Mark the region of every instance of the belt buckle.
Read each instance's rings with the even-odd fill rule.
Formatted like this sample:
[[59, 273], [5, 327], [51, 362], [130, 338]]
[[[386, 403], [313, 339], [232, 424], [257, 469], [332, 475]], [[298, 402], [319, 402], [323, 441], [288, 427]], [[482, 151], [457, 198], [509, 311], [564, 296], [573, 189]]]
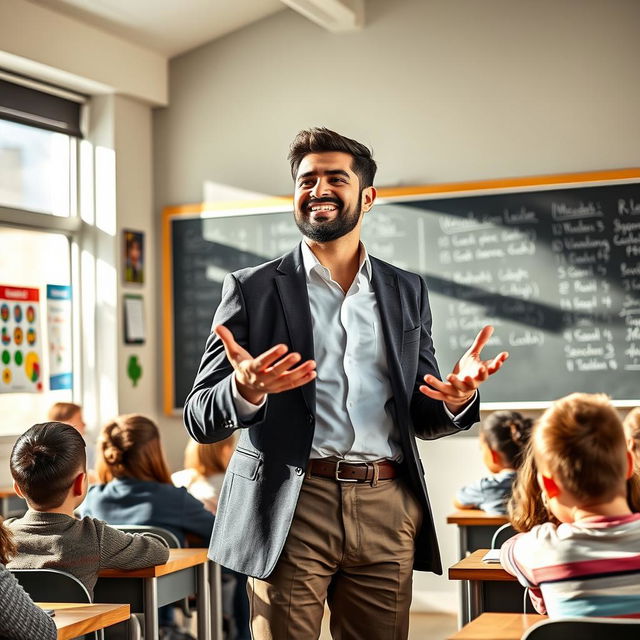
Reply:
[[339, 477], [339, 475], [340, 465], [343, 463], [347, 464], [347, 461], [343, 460], [344, 459], [336, 461], [335, 479], [337, 482], [350, 483], [356, 483], [359, 481], [356, 479], [348, 479]]

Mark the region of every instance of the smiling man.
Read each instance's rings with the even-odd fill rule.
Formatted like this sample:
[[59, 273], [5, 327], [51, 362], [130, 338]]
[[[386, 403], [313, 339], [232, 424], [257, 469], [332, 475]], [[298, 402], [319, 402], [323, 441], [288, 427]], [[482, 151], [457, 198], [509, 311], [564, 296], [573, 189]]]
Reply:
[[377, 198], [373, 182], [377, 167], [367, 146], [324, 128], [301, 131], [292, 143], [289, 157], [294, 184], [294, 219], [304, 238], [292, 252], [270, 263], [228, 275], [223, 286], [223, 296], [184, 415], [188, 431], [199, 442], [220, 441], [240, 429], [240, 437], [222, 489], [210, 551], [211, 559], [248, 576], [253, 636], [257, 639], [317, 639], [326, 600], [330, 606], [332, 637], [345, 640], [407, 638], [413, 568], [442, 573], [437, 541], [415, 437], [433, 439], [468, 428], [478, 420], [479, 398], [476, 388], [503, 365], [506, 352], [484, 362], [479, 355], [493, 330], [486, 326], [446, 379], [440, 380], [431, 337], [431, 317], [425, 280], [368, 255], [360, 239], [361, 224]]

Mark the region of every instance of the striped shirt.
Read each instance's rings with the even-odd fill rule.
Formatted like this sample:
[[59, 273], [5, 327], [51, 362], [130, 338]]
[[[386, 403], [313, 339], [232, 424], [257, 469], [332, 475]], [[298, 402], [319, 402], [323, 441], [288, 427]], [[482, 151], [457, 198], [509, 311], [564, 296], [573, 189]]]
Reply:
[[581, 617], [592, 616], [640, 618], [640, 513], [616, 517], [595, 517], [557, 526], [549, 522], [535, 527], [530, 532], [517, 535], [504, 543], [501, 550], [501, 562], [505, 570], [517, 577], [520, 583], [529, 588], [532, 603], [540, 613], [547, 613], [551, 617]]

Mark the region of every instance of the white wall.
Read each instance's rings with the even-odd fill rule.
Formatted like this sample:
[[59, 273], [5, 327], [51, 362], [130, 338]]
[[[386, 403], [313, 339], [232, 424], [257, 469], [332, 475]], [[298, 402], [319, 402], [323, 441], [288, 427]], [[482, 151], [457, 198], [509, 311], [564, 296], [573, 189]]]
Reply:
[[[154, 111], [154, 188], [156, 216], [163, 206], [201, 201], [208, 181], [271, 194], [287, 194], [292, 190], [286, 159], [288, 144], [300, 128], [325, 125], [372, 145], [379, 164], [378, 185], [414, 184], [638, 166], [640, 162], [640, 72], [637, 62], [640, 58], [640, 4], [634, 0], [541, 0], [532, 3], [525, 0], [367, 0], [367, 26], [361, 33], [333, 36], [288, 10], [177, 58], [170, 62], [170, 107]], [[451, 438], [421, 445], [446, 568], [455, 560], [456, 544], [454, 530], [443, 523], [455, 488], [482, 473], [475, 438]], [[430, 574], [416, 575], [415, 602], [422, 606], [456, 607], [455, 585]], [[178, 442], [180, 421], [166, 418], [162, 423]]]

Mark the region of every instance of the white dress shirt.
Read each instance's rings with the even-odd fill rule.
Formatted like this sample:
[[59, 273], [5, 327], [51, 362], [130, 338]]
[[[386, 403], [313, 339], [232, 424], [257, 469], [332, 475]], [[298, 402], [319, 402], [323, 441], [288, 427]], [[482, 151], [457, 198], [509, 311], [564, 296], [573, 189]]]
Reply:
[[[377, 301], [371, 282], [371, 263], [365, 247], [361, 244], [359, 269], [347, 293], [332, 279], [330, 271], [320, 263], [304, 240], [301, 245], [311, 313], [315, 358], [317, 366], [316, 391], [316, 423], [310, 458], [336, 457], [351, 461], [370, 461], [384, 459], [400, 460], [402, 456], [397, 430], [385, 406], [392, 396], [387, 363], [386, 348]], [[232, 391], [237, 410], [243, 420], [251, 418], [264, 403], [257, 405], [247, 402], [238, 392], [234, 376], [232, 380]]]

